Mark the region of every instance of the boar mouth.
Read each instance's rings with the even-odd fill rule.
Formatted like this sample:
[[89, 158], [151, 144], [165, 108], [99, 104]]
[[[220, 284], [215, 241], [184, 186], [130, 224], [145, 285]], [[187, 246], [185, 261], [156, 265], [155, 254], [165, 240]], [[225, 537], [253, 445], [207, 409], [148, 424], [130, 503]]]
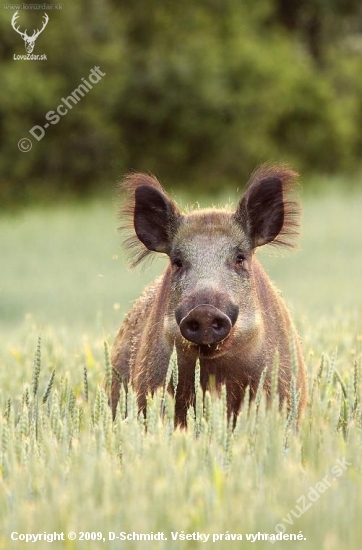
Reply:
[[225, 346], [230, 337], [230, 333], [225, 339], [219, 342], [211, 344], [203, 344], [199, 345], [191, 343], [191, 342], [184, 339], [184, 343], [188, 349], [193, 351], [198, 357], [203, 358], [207, 358], [211, 359], [216, 358], [223, 354], [227, 351], [229, 346]]
[[225, 338], [223, 341], [213, 344], [204, 345], [196, 346], [198, 349], [200, 358], [201, 357], [212, 358], [217, 356], [224, 351], [223, 349], [223, 345], [224, 341], [228, 338]]

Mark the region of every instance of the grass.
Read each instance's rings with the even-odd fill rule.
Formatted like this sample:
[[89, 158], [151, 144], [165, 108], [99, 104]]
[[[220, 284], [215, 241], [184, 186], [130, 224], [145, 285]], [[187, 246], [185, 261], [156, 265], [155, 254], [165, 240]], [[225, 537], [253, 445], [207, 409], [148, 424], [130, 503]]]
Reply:
[[[261, 254], [264, 265], [288, 301], [301, 334], [309, 375], [309, 402], [299, 432], [285, 413], [277, 413], [277, 402], [267, 412], [262, 392], [248, 413], [243, 409], [233, 433], [225, 418], [225, 396], [207, 395], [203, 404], [200, 394], [194, 411], [189, 412], [189, 431], [173, 430], [173, 399], [161, 391], [148, 403], [147, 425], [137, 414], [133, 391], [121, 397], [116, 420], [112, 423], [103, 381], [109, 377], [108, 349], [123, 316], [145, 283], [163, 268], [164, 260], [157, 261], [144, 272], [128, 272], [119, 246], [114, 209], [104, 202], [69, 208], [60, 206], [46, 211], [34, 209], [0, 220], [0, 256], [2, 260], [0, 283], [0, 465], [0, 548], [18, 548], [21, 543], [10, 539], [10, 533], [102, 533], [102, 542], [64, 540], [60, 547], [199, 548], [200, 541], [172, 540], [172, 535], [199, 533], [221, 536], [243, 534], [243, 542], [215, 541], [220, 548], [249, 543], [245, 534], [276, 533], [276, 525], [287, 533], [302, 534], [304, 540], [286, 543], [295, 547], [334, 549], [358, 547], [361, 539], [362, 489], [361, 474], [362, 424], [361, 409], [362, 387], [362, 297], [359, 284], [362, 278], [361, 229], [362, 195], [347, 196], [334, 190], [328, 195], [304, 198], [304, 229], [300, 252], [280, 256]], [[164, 532], [168, 541], [108, 541], [108, 532], [153, 533]], [[259, 540], [251, 544], [258, 548], [271, 548], [271, 542]], [[49, 542], [38, 540], [36, 548], [46, 548]], [[298, 510], [312, 504], [304, 514]], [[276, 541], [277, 548], [287, 541]]]

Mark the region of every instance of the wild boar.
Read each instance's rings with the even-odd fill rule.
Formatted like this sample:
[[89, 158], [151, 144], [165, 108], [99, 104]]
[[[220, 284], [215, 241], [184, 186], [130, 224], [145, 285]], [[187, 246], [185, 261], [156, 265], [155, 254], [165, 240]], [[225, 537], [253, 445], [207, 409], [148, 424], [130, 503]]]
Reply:
[[115, 414], [120, 388], [120, 380], [131, 383], [136, 393], [140, 410], [146, 410], [146, 396], [164, 384], [172, 349], [176, 349], [178, 365], [178, 383], [175, 406], [176, 424], [185, 425], [188, 407], [195, 403], [194, 376], [196, 359], [200, 359], [200, 381], [205, 392], [211, 379], [216, 387], [226, 386], [228, 415], [235, 418], [240, 408], [246, 387], [250, 386], [251, 396], [255, 394], [262, 371], [267, 368], [265, 388], [268, 393], [275, 354], [279, 355], [278, 391], [281, 404], [286, 400], [289, 406], [293, 364], [292, 341], [297, 364], [297, 388], [299, 392], [299, 415], [304, 408], [306, 399], [306, 373], [299, 339], [285, 304], [256, 257], [256, 248], [269, 244], [291, 247], [299, 229], [300, 205], [293, 195], [297, 174], [284, 165], [263, 165], [253, 173], [247, 188], [235, 210], [210, 208], [182, 213], [155, 177], [140, 173], [129, 174], [123, 183], [130, 196], [122, 213], [134, 233], [126, 241], [126, 245], [133, 254], [133, 267], [152, 252], [167, 254], [169, 261], [163, 275], [146, 288], [123, 322], [113, 346], [111, 361], [117, 374], [112, 377], [112, 407]]

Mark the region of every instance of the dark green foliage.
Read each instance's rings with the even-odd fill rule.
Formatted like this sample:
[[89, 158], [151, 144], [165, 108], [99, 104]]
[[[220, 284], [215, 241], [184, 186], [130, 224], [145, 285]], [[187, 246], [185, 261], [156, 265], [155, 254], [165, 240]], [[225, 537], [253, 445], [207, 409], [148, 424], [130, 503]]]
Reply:
[[288, 31], [298, 36], [307, 47], [312, 56], [318, 64], [323, 64], [326, 51], [328, 45], [331, 41], [331, 35], [334, 39], [339, 38], [345, 34], [346, 25], [351, 24], [351, 18], [361, 12], [361, 5], [359, 0], [304, 0], [297, 2], [292, 2], [289, 0], [276, 0], [277, 12], [278, 18]]
[[[105, 0], [95, 3], [85, 1], [64, 5], [62, 10], [51, 12], [48, 26], [36, 42], [34, 53], [47, 53], [47, 61], [14, 61], [13, 55], [25, 54], [24, 43], [9, 25], [14, 11], [0, 10], [1, 45], [0, 136], [2, 145], [0, 153], [0, 205], [10, 200], [23, 202], [38, 197], [81, 195], [96, 189], [111, 189], [123, 173], [131, 169], [155, 172], [168, 185], [197, 183], [210, 190], [225, 184], [240, 185], [260, 161], [289, 161], [305, 174], [309, 172], [330, 172], [360, 169], [362, 86], [359, 30], [353, 17], [361, 8], [356, 0], [325, 2], [313, 0], [297, 3], [274, 0], [247, 1], [231, 0], [208, 0], [199, 4], [189, 0], [181, 3], [139, 0], [135, 2], [116, 2]], [[55, 109], [81, 82], [96, 65], [106, 74], [58, 123], [48, 127], [42, 140], [38, 142], [28, 132], [35, 124], [44, 126], [46, 112]], [[29, 29], [38, 26], [40, 12], [21, 10], [19, 23]], [[34, 145], [29, 153], [20, 152], [16, 144], [23, 137], [30, 137]]]

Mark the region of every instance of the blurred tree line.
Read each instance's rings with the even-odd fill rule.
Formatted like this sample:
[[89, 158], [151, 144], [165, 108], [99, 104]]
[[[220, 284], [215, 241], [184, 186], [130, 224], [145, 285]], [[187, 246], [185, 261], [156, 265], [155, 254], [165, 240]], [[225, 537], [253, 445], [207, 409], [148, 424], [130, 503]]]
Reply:
[[[209, 0], [132, 0], [80, 0], [76, 2], [63, 2], [63, 10], [48, 10], [49, 24], [36, 41], [34, 54], [47, 54], [47, 61], [14, 61], [14, 54], [25, 54], [24, 41], [11, 27], [11, 19], [16, 10], [0, 9], [1, 48], [0, 99], [0, 204], [43, 196], [81, 195], [97, 189], [111, 189], [126, 170], [142, 170], [155, 173], [168, 185], [201, 185], [206, 191], [225, 184], [241, 185], [258, 163], [266, 161], [287, 161], [304, 173], [359, 172], [362, 167], [362, 6], [360, 0]], [[55, 109], [89, 74], [96, 65], [106, 75], [55, 125], [50, 124], [41, 140], [34, 139], [28, 131], [35, 125], [44, 126], [46, 112]], [[31, 36], [32, 30], [40, 27], [44, 10], [20, 10], [17, 24]], [[24, 153], [17, 148], [20, 138], [30, 138], [33, 144], [31, 151]]]

